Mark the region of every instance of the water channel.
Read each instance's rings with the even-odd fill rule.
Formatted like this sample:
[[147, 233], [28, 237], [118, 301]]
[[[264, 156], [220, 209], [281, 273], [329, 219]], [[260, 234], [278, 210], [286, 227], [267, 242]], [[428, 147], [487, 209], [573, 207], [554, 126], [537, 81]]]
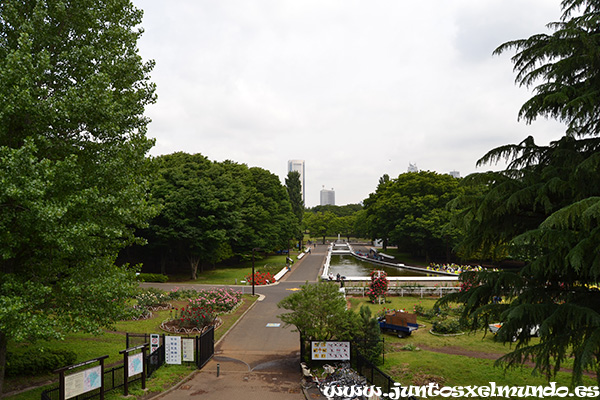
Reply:
[[339, 273], [341, 276], [352, 277], [362, 276], [365, 277], [370, 277], [370, 273], [374, 270], [382, 270], [386, 272], [389, 277], [412, 277], [435, 276], [435, 274], [428, 274], [396, 267], [391, 267], [380, 265], [378, 265], [361, 260], [349, 254], [338, 255], [334, 254], [331, 258], [329, 269], [329, 273], [335, 276]]

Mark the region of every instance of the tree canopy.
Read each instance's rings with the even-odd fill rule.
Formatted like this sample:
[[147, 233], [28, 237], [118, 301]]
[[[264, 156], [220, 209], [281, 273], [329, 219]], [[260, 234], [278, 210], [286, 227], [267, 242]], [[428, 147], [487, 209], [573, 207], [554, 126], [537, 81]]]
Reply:
[[[510, 161], [505, 171], [475, 174], [464, 179], [465, 184], [485, 184], [488, 189], [482, 194], [458, 199], [464, 208], [462, 216], [467, 235], [461, 245], [467, 251], [500, 248], [511, 256], [526, 263], [522, 270], [463, 274], [462, 279], [468, 282], [469, 290], [444, 298], [443, 302], [459, 301], [465, 304], [465, 317], [472, 317], [473, 328], [489, 322], [504, 322], [499, 333], [499, 340], [510, 341], [517, 336], [516, 348], [501, 359], [507, 366], [519, 365], [529, 360], [534, 362], [537, 370], [550, 375], [557, 372], [568, 358], [573, 358], [573, 383], [580, 382], [584, 370], [593, 370], [600, 378], [600, 292], [597, 285], [600, 279], [600, 184], [597, 178], [600, 173], [600, 146], [598, 118], [600, 85], [598, 63], [600, 51], [600, 4], [596, 1], [564, 0], [562, 21], [548, 25], [555, 30], [552, 35], [535, 35], [527, 39], [509, 42], [499, 47], [497, 53], [515, 47], [518, 52], [513, 59], [519, 83], [529, 85], [537, 84], [534, 96], [521, 108], [521, 116], [530, 121], [539, 116], [554, 117], [568, 124], [565, 136], [545, 146], [539, 145], [530, 137], [515, 145], [506, 145], [490, 151], [478, 163], [489, 163], [505, 157]], [[532, 343], [528, 335], [530, 329], [539, 326], [540, 343]], [[506, 300], [501, 303], [493, 302], [494, 296], [501, 296]]]
[[459, 185], [459, 180], [450, 176], [427, 171], [400, 174], [396, 179], [381, 179], [376, 191], [365, 200], [365, 206], [371, 238], [379, 238], [388, 241], [416, 254], [428, 257], [445, 253], [446, 241], [455, 239], [456, 233], [447, 229], [452, 213], [447, 207], [448, 202], [458, 196], [463, 190]]
[[0, 221], [0, 388], [2, 384], [7, 340], [34, 340], [40, 338], [55, 338], [74, 330], [94, 332], [122, 316], [125, 301], [134, 286], [133, 271], [126, 267], [116, 267], [113, 262], [120, 248], [135, 241], [134, 229], [143, 225], [156, 211], [148, 203], [147, 192], [150, 169], [146, 154], [153, 144], [145, 135], [148, 119], [143, 115], [145, 106], [155, 101], [154, 86], [148, 79], [153, 62], [143, 62], [136, 49], [142, 13], [127, 0], [62, 2], [5, 0], [0, 5]]
[[266, 252], [287, 247], [288, 241], [295, 233], [296, 222], [286, 190], [277, 176], [261, 168], [252, 168], [229, 161], [214, 162], [199, 154], [189, 154], [180, 152], [158, 157], [154, 160], [158, 168], [159, 176], [152, 185], [152, 196], [163, 206], [160, 214], [154, 218], [142, 235], [147, 238], [152, 254], [157, 254], [163, 265], [170, 259], [180, 263], [179, 257], [184, 257], [189, 265], [192, 279], [196, 279], [197, 270], [238, 255], [249, 254], [253, 248], [260, 248]]

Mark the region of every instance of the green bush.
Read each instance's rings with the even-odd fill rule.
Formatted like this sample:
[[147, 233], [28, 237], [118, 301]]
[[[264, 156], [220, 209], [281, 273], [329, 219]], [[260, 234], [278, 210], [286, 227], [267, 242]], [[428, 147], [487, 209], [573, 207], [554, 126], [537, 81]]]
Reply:
[[163, 274], [143, 273], [141, 273], [137, 275], [137, 280], [143, 282], [153, 282], [164, 283], [168, 281], [168, 276]]
[[462, 332], [462, 325], [459, 318], [445, 318], [437, 320], [433, 323], [432, 331], [436, 333], [445, 334], [453, 334]]
[[7, 352], [6, 373], [7, 376], [32, 376], [49, 373], [59, 368], [75, 363], [77, 356], [73, 351], [62, 349], [53, 349], [33, 347], [29, 347], [23, 351]]
[[135, 297], [137, 301], [137, 305], [141, 307], [149, 307], [168, 306], [170, 297], [167, 293], [159, 289], [155, 288], [142, 289], [139, 294]]

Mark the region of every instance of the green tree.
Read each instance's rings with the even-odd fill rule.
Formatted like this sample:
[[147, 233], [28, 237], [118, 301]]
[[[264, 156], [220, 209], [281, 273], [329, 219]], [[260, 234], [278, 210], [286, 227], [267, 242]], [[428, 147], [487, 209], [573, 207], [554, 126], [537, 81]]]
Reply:
[[336, 231], [336, 215], [328, 211], [324, 213], [320, 212], [314, 213], [305, 213], [306, 224], [305, 224], [311, 235], [317, 237], [322, 237], [322, 243], [325, 244], [326, 236], [337, 234]]
[[293, 293], [278, 303], [278, 307], [291, 311], [278, 316], [287, 325], [293, 325], [305, 340], [351, 340], [352, 322], [351, 311], [347, 310], [345, 298], [339, 291], [339, 285], [327, 282], [318, 284], [305, 284], [301, 286], [301, 290]]
[[286, 187], [281, 184], [278, 176], [261, 168], [254, 167], [249, 169], [251, 179], [247, 180], [247, 191], [248, 195], [242, 206], [243, 227], [248, 230], [246, 237], [241, 237], [233, 246], [236, 253], [250, 253], [253, 248], [259, 248], [267, 252], [287, 247], [289, 239], [294, 236], [299, 229], [296, 217], [292, 210], [292, 205], [289, 199]]
[[173, 249], [186, 258], [189, 264], [191, 279], [196, 279], [199, 267], [201, 271], [208, 263], [215, 263], [233, 256], [229, 239], [240, 234], [242, 223], [240, 208], [242, 201], [242, 181], [233, 178], [227, 168], [211, 161], [199, 154], [192, 155], [180, 152], [156, 158], [160, 176], [152, 185], [152, 196], [161, 202], [162, 209], [160, 214], [151, 221], [149, 228], [150, 233], [149, 238], [157, 238], [163, 250]]
[[293, 325], [300, 334], [301, 338], [306, 341], [315, 340], [342, 340], [353, 341], [367, 358], [375, 362], [380, 362], [379, 356], [382, 351], [382, 343], [379, 326], [376, 318], [371, 317], [370, 309], [365, 306], [361, 307], [360, 312], [356, 313], [347, 309], [345, 297], [339, 291], [339, 287], [336, 283], [325, 282], [316, 284], [305, 284], [301, 286], [301, 290], [290, 295], [278, 303], [278, 307], [291, 311], [278, 316], [286, 325]]
[[150, 170], [146, 155], [153, 143], [145, 137], [148, 120], [143, 115], [145, 105], [155, 102], [154, 85], [148, 82], [153, 63], [143, 63], [136, 49], [142, 13], [127, 0], [62, 2], [4, 0], [0, 5], [0, 219], [0, 389], [3, 383], [7, 342], [61, 337], [67, 332], [78, 330], [94, 332], [122, 317], [127, 297], [135, 286], [132, 269], [113, 265], [118, 249], [135, 241], [133, 230], [146, 222], [156, 211], [147, 202], [147, 183]]
[[392, 180], [382, 180], [375, 194], [371, 194], [365, 202], [365, 207], [373, 232], [374, 237], [385, 239], [404, 247], [413, 254], [424, 255], [429, 259], [433, 255], [438, 257], [446, 252], [447, 242], [455, 240], [456, 231], [450, 231], [446, 228], [450, 220], [452, 211], [447, 208], [448, 202], [457, 197], [462, 190], [459, 185], [459, 180], [449, 176], [426, 171], [405, 173]]
[[192, 155], [180, 152], [159, 157], [155, 160], [159, 170], [159, 178], [152, 184], [152, 194], [162, 205], [162, 212], [151, 221], [149, 228], [143, 233], [152, 248], [159, 253], [162, 260], [172, 256], [173, 249], [187, 260], [192, 278], [196, 280], [198, 269], [203, 270], [207, 265], [250, 253], [253, 248], [260, 248], [266, 252], [285, 247], [289, 238], [294, 232], [295, 221], [288, 195], [277, 176], [261, 168], [252, 168], [230, 161], [212, 162], [200, 154]]
[[[535, 35], [528, 39], [510, 42], [499, 47], [497, 53], [514, 47], [519, 51], [513, 59], [517, 73], [517, 82], [528, 85], [537, 84], [534, 96], [521, 108], [521, 116], [530, 121], [539, 116], [551, 116], [566, 122], [568, 126], [565, 136], [545, 146], [538, 146], [531, 137], [516, 145], [508, 145], [492, 150], [478, 162], [489, 163], [504, 157], [510, 161], [507, 169], [497, 173], [478, 174], [468, 178], [466, 182], [486, 183], [488, 190], [478, 196], [466, 198], [464, 215], [468, 229], [463, 245], [468, 249], [503, 247], [512, 257], [525, 261], [526, 265], [519, 271], [503, 271], [464, 275], [468, 290], [446, 298], [442, 302], [459, 301], [465, 304], [465, 317], [472, 317], [473, 327], [490, 322], [504, 322], [499, 334], [499, 340], [508, 341], [517, 336], [516, 348], [499, 360], [506, 366], [519, 365], [532, 360], [538, 370], [550, 376], [558, 371], [565, 360], [573, 358], [573, 383], [580, 382], [584, 370], [593, 370], [600, 376], [600, 291], [593, 286], [600, 281], [600, 185], [597, 178], [600, 172], [600, 147], [598, 117], [600, 85], [598, 69], [600, 6], [596, 1], [564, 0], [561, 22], [549, 24], [556, 31], [551, 35]], [[530, 329], [539, 326], [540, 343], [532, 343], [528, 335]], [[506, 302], [495, 304], [493, 296], [502, 296]]]
[[376, 317], [372, 316], [370, 308], [364, 304], [356, 315], [356, 321], [354, 324], [354, 331], [352, 337], [352, 339], [360, 352], [368, 359], [375, 364], [379, 364], [383, 362], [382, 357], [384, 346], [379, 323]]
[[294, 238], [299, 241], [299, 248], [302, 248], [303, 233], [300, 228], [302, 227], [304, 212], [304, 203], [302, 199], [302, 189], [300, 177], [300, 173], [297, 171], [290, 171], [285, 179], [285, 183], [291, 204], [293, 213], [296, 217], [296, 223], [292, 226], [295, 230], [294, 234]]

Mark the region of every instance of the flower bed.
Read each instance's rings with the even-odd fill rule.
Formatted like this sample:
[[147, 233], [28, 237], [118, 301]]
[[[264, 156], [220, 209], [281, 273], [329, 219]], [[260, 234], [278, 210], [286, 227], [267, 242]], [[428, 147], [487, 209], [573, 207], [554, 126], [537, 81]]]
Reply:
[[170, 319], [161, 324], [161, 329], [175, 333], [198, 333], [203, 331], [206, 327], [211, 325], [216, 327], [219, 325], [217, 316], [220, 314], [229, 313], [235, 310], [242, 302], [242, 296], [240, 292], [229, 289], [218, 289], [214, 290], [205, 290], [198, 292], [195, 298], [190, 298], [186, 306], [179, 309], [175, 309]]
[[163, 309], [168, 309], [170, 300], [169, 295], [162, 291], [158, 289], [153, 288], [149, 288], [139, 293], [135, 298], [138, 306], [142, 307], [151, 308], [155, 308], [163, 307]]
[[[257, 285], [264, 285], [274, 283], [276, 282], [274, 275], [269, 272], [264, 273], [256, 271], [254, 274], [254, 284]], [[253, 279], [252, 274], [250, 274], [245, 277], [246, 283], [247, 281], [249, 285], [253, 283]]]

